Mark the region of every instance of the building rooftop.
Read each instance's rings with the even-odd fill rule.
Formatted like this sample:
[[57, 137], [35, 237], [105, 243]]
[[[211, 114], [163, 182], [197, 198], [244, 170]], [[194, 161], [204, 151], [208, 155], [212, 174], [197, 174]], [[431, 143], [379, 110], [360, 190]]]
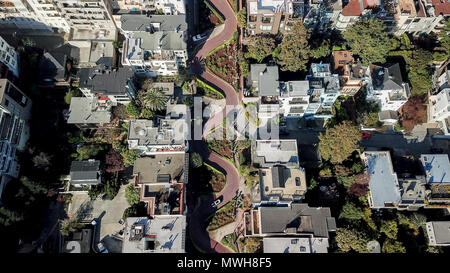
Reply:
[[131, 120], [129, 125], [128, 136], [129, 142], [136, 146], [161, 145], [184, 145], [185, 135], [184, 129], [182, 125], [186, 123], [184, 119], [159, 119], [158, 123], [154, 125], [152, 120], [139, 119], [137, 120]]
[[308, 96], [309, 92], [309, 81], [305, 80], [303, 81], [290, 81], [286, 83], [286, 86], [289, 97], [293, 97]]
[[312, 235], [315, 237], [320, 237], [329, 238], [329, 231], [334, 231], [336, 227], [335, 219], [331, 215], [330, 208], [313, 208], [303, 203], [293, 203], [287, 207], [259, 207], [260, 227], [261, 234], [284, 234], [288, 235], [297, 234]]
[[126, 14], [121, 16], [121, 28], [125, 31], [138, 31], [142, 32], [151, 31], [178, 31], [182, 32], [187, 30], [186, 15], [152, 15], [148, 16], [144, 15]]
[[328, 249], [329, 245], [328, 238], [307, 238], [285, 237], [264, 237], [263, 240], [263, 252], [266, 253], [328, 253]]
[[278, 164], [283, 164], [289, 167], [296, 166], [299, 164], [297, 142], [294, 138], [290, 140], [257, 140], [256, 143], [254, 153], [254, 161], [262, 167], [267, 167]]
[[91, 253], [91, 246], [93, 230], [91, 229], [84, 229], [73, 232], [72, 237], [70, 240], [64, 241], [64, 252], [67, 253]]
[[403, 83], [400, 67], [398, 63], [394, 64], [386, 64], [382, 66], [374, 65], [370, 65], [371, 76], [374, 89], [377, 90], [392, 90], [403, 89], [402, 85]]
[[[107, 104], [107, 102], [102, 102], [101, 100], [97, 100], [97, 98], [77, 97], [72, 97], [70, 106], [69, 111], [69, 117], [67, 122], [70, 124], [98, 124], [107, 123], [111, 122], [111, 114], [109, 106], [101, 106], [104, 104]], [[102, 105], [98, 105], [101, 103]]]
[[450, 162], [447, 154], [423, 154], [420, 159], [424, 168], [426, 179], [427, 184], [446, 184], [450, 183]]
[[39, 64], [39, 76], [41, 80], [64, 79], [66, 76], [66, 69], [67, 55], [63, 54], [54, 54], [47, 52], [43, 54], [43, 55], [41, 60]]
[[149, 219], [140, 217], [131, 217], [126, 219], [124, 233], [124, 237], [122, 245], [122, 253], [185, 253], [186, 217], [181, 215], [155, 215], [153, 219]]
[[133, 175], [138, 175], [138, 183], [141, 184], [155, 183], [156, 184], [166, 184], [171, 183], [175, 181], [182, 183], [184, 179], [183, 175], [184, 171], [185, 163], [185, 154], [183, 153], [181, 154], [159, 154], [149, 157], [141, 157], [136, 160], [133, 169]]
[[303, 169], [291, 168], [287, 168], [281, 165], [277, 165], [270, 168], [261, 168], [259, 172], [260, 182], [260, 189], [261, 201], [291, 201], [302, 198], [306, 192], [307, 189], [306, 184], [306, 177]]
[[134, 74], [132, 70], [128, 67], [121, 67], [117, 69], [113, 69], [104, 65], [100, 65], [94, 68], [84, 68], [80, 69], [78, 74], [79, 80], [79, 88], [86, 88], [90, 89], [94, 93], [100, 93], [104, 95], [122, 94], [126, 94], [126, 88], [128, 80], [132, 78]]
[[251, 64], [251, 79], [253, 82], [253, 87], [258, 89], [259, 96], [278, 96], [280, 92], [279, 91], [279, 87], [278, 76], [279, 78], [278, 70], [278, 66], [274, 65], [275, 66], [268, 66], [265, 64]]
[[100, 160], [95, 160], [91, 160], [81, 161], [72, 161], [70, 172], [71, 184], [88, 184], [95, 185], [101, 183], [100, 164]]
[[[140, 38], [140, 49], [145, 50], [151, 51], [162, 50], [184, 50], [188, 47], [183, 37], [183, 32], [174, 32], [172, 31], [168, 32], [164, 32], [160, 31], [155, 33], [143, 32], [139, 32], [134, 34], [130, 44], [136, 44], [135, 40]], [[134, 48], [129, 46], [128, 51]], [[130, 55], [130, 53], [127, 54]]]
[[450, 221], [432, 221], [426, 223], [426, 227], [430, 245], [436, 245], [449, 246], [450, 244]]
[[394, 172], [390, 155], [388, 151], [383, 151], [367, 152], [367, 151], [363, 153], [364, 160], [366, 164], [366, 171], [370, 177], [369, 183], [371, 206], [377, 208], [382, 208], [390, 206], [389, 204], [398, 203], [402, 200], [401, 199], [399, 184], [396, 173]]

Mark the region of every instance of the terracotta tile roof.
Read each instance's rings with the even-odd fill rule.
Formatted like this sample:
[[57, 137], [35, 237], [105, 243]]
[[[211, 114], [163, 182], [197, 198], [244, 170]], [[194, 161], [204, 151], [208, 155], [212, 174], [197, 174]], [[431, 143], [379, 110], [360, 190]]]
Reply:
[[365, 8], [372, 7], [376, 7], [380, 6], [380, 0], [363, 0], [364, 9]]
[[432, 0], [432, 4], [434, 7], [435, 11], [435, 15], [438, 16], [441, 14], [445, 15], [449, 15], [450, 13], [450, 2], [447, 0]]
[[359, 16], [362, 14], [363, 6], [360, 0], [350, 0], [350, 1], [343, 9], [341, 13], [342, 15], [347, 16]]

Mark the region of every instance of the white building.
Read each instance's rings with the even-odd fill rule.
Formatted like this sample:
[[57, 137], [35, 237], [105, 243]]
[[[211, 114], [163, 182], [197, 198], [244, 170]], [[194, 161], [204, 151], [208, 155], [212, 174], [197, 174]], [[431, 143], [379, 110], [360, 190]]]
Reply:
[[280, 114], [287, 118], [292, 117], [302, 117], [306, 110], [309, 104], [310, 99], [309, 90], [309, 81], [298, 81], [280, 82], [280, 90], [281, 90], [279, 99], [280, 103]]
[[31, 114], [31, 100], [7, 79], [0, 79], [0, 198], [7, 182], [12, 178], [18, 178], [20, 166], [16, 159], [16, 150], [23, 150], [29, 137], [29, 131], [28, 124]]
[[379, 103], [382, 112], [388, 110], [397, 111], [406, 103], [410, 96], [410, 92], [409, 85], [402, 80], [402, 79], [399, 63], [395, 64], [387, 64], [383, 66], [374, 65], [370, 65], [370, 79], [367, 85], [367, 101], [375, 101]]
[[15, 77], [19, 77], [18, 59], [18, 55], [14, 48], [12, 47], [0, 36], [0, 62], [4, 63], [8, 68], [14, 75]]
[[430, 246], [450, 246], [450, 221], [433, 221], [431, 222], [427, 222], [426, 225], [426, 230], [428, 237], [428, 242]]
[[397, 0], [395, 7], [395, 13], [394, 17], [396, 24], [396, 28], [395, 35], [400, 35], [406, 32], [408, 33], [417, 34], [426, 33], [428, 34], [433, 31], [436, 31], [435, 28], [443, 24], [439, 23], [444, 17], [440, 14], [435, 15], [435, 9], [432, 3], [424, 0]]
[[115, 25], [112, 16], [112, 8], [109, 0], [59, 0], [54, 2], [61, 14], [63, 18], [65, 18], [70, 27], [74, 29], [86, 29], [90, 30], [97, 29], [115, 29]]
[[142, 15], [123, 15], [121, 19], [120, 29], [127, 37], [123, 47], [122, 65], [131, 66], [136, 73], [145, 74], [154, 77], [160, 75], [174, 75], [178, 74], [178, 69], [186, 67], [187, 55], [186, 33], [187, 27], [184, 15], [173, 15], [169, 16], [161, 15], [154, 15], [150, 17]]
[[428, 122], [437, 122], [439, 125], [443, 134], [449, 137], [450, 133], [449, 129], [450, 125], [450, 88], [445, 88], [436, 95], [429, 96], [429, 113]]
[[163, 12], [166, 15], [172, 15], [185, 14], [186, 12], [185, 4], [185, 0], [111, 0], [113, 9], [117, 10], [140, 11], [145, 11], [155, 12], [159, 10]]

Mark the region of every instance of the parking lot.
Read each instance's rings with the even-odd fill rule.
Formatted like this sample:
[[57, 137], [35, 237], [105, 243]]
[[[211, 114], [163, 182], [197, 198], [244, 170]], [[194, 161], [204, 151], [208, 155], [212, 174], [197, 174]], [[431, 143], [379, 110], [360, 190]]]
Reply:
[[72, 218], [79, 213], [83, 218], [90, 219], [95, 218], [101, 231], [97, 235], [96, 241], [98, 242], [103, 240], [105, 247], [112, 252], [120, 252], [120, 247], [117, 241], [112, 236], [120, 231], [124, 227], [119, 222], [122, 217], [124, 211], [129, 205], [125, 198], [125, 189], [128, 185], [122, 185], [116, 197], [112, 200], [104, 200], [100, 197], [92, 201], [87, 194], [77, 194], [73, 195], [71, 205], [69, 210], [69, 214]]

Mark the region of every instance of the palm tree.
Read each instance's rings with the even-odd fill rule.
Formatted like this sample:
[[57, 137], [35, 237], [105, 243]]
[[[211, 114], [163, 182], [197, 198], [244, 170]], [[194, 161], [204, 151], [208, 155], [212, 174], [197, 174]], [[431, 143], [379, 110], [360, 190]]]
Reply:
[[144, 95], [142, 99], [142, 104], [147, 108], [153, 111], [159, 111], [165, 109], [168, 99], [165, 94], [155, 89], [149, 89]]

